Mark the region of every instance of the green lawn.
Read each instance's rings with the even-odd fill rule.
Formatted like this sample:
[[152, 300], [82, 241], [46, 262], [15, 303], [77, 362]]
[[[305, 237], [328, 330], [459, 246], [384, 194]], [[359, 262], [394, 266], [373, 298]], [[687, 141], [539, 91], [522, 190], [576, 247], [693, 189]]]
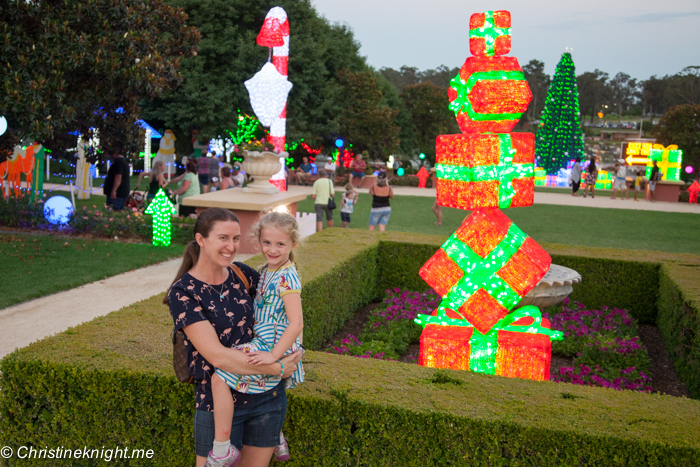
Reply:
[[[505, 214], [525, 232], [538, 241], [576, 245], [698, 254], [700, 250], [700, 216], [696, 214], [676, 213], [547, 205], [534, 205], [530, 207], [504, 210]], [[449, 236], [457, 229], [468, 212], [449, 208], [443, 208], [443, 226], [434, 226], [435, 218], [431, 209], [434, 199], [429, 197], [397, 196], [392, 202], [392, 213], [387, 230], [402, 231]], [[372, 198], [367, 194], [361, 194], [350, 224], [351, 228], [367, 228]], [[297, 204], [299, 212], [313, 212], [313, 201], [308, 199]], [[334, 213], [335, 226], [340, 226], [340, 215], [338, 209]], [[339, 205], [340, 196], [339, 192], [335, 197]]]
[[63, 237], [54, 235], [0, 234], [0, 255], [3, 259], [0, 268], [0, 308], [71, 288], [182, 255], [183, 245], [176, 245], [166, 248], [154, 247], [149, 244], [139, 244]]

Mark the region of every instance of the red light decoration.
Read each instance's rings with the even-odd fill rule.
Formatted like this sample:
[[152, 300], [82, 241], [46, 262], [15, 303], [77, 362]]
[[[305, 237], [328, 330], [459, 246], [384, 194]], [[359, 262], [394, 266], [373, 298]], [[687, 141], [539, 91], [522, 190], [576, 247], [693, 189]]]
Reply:
[[426, 167], [421, 167], [417, 174], [416, 174], [419, 180], [419, 184], [418, 187], [421, 188], [426, 188], [426, 184], [427, 180], [430, 176], [428, 171], [424, 168]]
[[698, 193], [700, 192], [700, 185], [696, 179], [688, 189], [689, 195], [689, 203], [692, 204], [696, 204], [697, 202]]
[[256, 42], [258, 45], [268, 47], [279, 47], [284, 45], [283, 35], [289, 35], [289, 25], [287, 21], [282, 22], [277, 18], [271, 17], [267, 17], [257, 37]]
[[448, 92], [450, 107], [455, 113], [460, 128], [463, 133], [481, 133], [485, 132], [504, 133], [510, 132], [525, 111], [532, 98], [531, 90], [515, 57], [469, 57], [456, 77], [451, 80]]
[[483, 13], [474, 13], [470, 19], [470, 52], [475, 56], [497, 56], [504, 55], [510, 52], [511, 48], [511, 19], [510, 12], [501, 10], [502, 11], [490, 11]]
[[437, 176], [437, 203], [443, 206], [469, 210], [498, 207], [502, 208], [531, 206], [534, 200], [534, 133], [513, 133], [511, 134], [478, 134], [442, 135], [437, 138], [436, 148]]
[[306, 144], [305, 142], [301, 142], [301, 146], [310, 154], [315, 155], [319, 155], [323, 148], [315, 149], [313, 149]]

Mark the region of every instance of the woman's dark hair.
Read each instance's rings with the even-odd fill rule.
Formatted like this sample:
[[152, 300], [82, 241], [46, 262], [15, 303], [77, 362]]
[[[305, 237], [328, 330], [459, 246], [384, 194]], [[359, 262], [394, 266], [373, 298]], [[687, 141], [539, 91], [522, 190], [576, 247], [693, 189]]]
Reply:
[[590, 173], [594, 173], [596, 170], [596, 160], [594, 155], [591, 159], [590, 163], [588, 167], [588, 172]]
[[197, 162], [192, 158], [188, 158], [186, 165], [186, 169], [187, 171], [192, 173], [197, 174]]
[[168, 294], [174, 283], [176, 282], [196, 264], [199, 258], [200, 249], [199, 245], [194, 237], [198, 233], [207, 239], [216, 222], [225, 222], [232, 221], [240, 224], [238, 217], [231, 211], [221, 208], [209, 208], [200, 213], [195, 223], [193, 231], [193, 240], [187, 245], [183, 254], [183, 260], [179, 269], [164, 298], [163, 303], [168, 305]]
[[221, 169], [222, 175], [222, 176], [227, 178], [230, 177], [231, 173], [231, 172], [230, 168], [225, 166]]
[[581, 162], [581, 158], [582, 157], [578, 156], [575, 158], [575, 162], [579, 163]]

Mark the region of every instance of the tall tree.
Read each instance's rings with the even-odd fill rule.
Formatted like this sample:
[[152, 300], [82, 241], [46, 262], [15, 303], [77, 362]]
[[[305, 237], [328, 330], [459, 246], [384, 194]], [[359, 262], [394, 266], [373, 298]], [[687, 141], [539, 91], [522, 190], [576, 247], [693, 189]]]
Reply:
[[700, 66], [690, 66], [685, 68], [679, 73], [670, 77], [667, 89], [667, 95], [670, 105], [695, 104], [700, 104]]
[[544, 69], [545, 63], [534, 59], [522, 67], [525, 77], [528, 82], [533, 97], [528, 107], [527, 114], [530, 121], [538, 119], [544, 107], [544, 99], [547, 93], [551, 80], [550, 76], [545, 73]]
[[669, 79], [665, 78], [658, 79], [655, 75], [641, 83], [642, 89], [643, 108], [648, 107], [650, 116], [653, 118], [654, 113], [661, 113], [666, 107], [666, 93]]
[[182, 59], [193, 54], [197, 47], [200, 33], [194, 28], [186, 25], [187, 14], [158, 0], [144, 2], [135, 0], [64, 0], [3, 2], [0, 11], [0, 36], [3, 40], [0, 55], [3, 71], [0, 83], [0, 114], [7, 117], [11, 131], [25, 138], [40, 141], [57, 152], [76, 145], [75, 136], [68, 133], [77, 131], [89, 138], [97, 129], [102, 147], [110, 151], [133, 153], [141, 147], [140, 130], [135, 124], [140, 115], [137, 100], [154, 97], [180, 84], [179, 66]]
[[637, 82], [626, 73], [618, 72], [610, 82], [611, 100], [617, 108], [618, 118], [620, 122], [623, 109], [628, 109], [636, 97]]
[[383, 104], [383, 97], [373, 73], [368, 71], [355, 73], [347, 70], [342, 70], [338, 75], [338, 81], [341, 86], [341, 91], [339, 97], [344, 106], [342, 110], [337, 117], [338, 129], [353, 145], [359, 151], [370, 150], [370, 157], [385, 159], [397, 149], [399, 145], [398, 136], [400, 129], [394, 122], [399, 112]]
[[[256, 39], [268, 10], [274, 6], [282, 6], [288, 14], [290, 30], [289, 79], [294, 85], [288, 97], [287, 110], [287, 140], [303, 139], [313, 145], [321, 143], [321, 139], [335, 131], [334, 118], [344, 106], [336, 98], [340, 89], [335, 77], [340, 69], [359, 71], [368, 69], [364, 58], [359, 55], [359, 45], [348, 27], [336, 24], [332, 25], [319, 15], [308, 0], [283, 0], [273, 3], [266, 0], [167, 0], [170, 4], [182, 7], [190, 17], [188, 23], [196, 26], [202, 31], [202, 41], [199, 54], [184, 61], [182, 72], [184, 82], [181, 88], [145, 105], [145, 115], [171, 128], [188, 143], [191, 130], [196, 128], [204, 138], [225, 135], [227, 130], [234, 130], [238, 121], [237, 108], [249, 115], [253, 114], [244, 82], [258, 72], [268, 59], [268, 49], [257, 45]], [[178, 147], [179, 153], [188, 153], [188, 147]]]
[[683, 150], [683, 160], [685, 164], [693, 166], [696, 180], [700, 177], [700, 105], [697, 104], [693, 105], [687, 104], [670, 108], [662, 117], [657, 125], [652, 129], [652, 133], [656, 137], [658, 142], [666, 146], [672, 144], [676, 144], [679, 148]]
[[607, 84], [608, 74], [597, 69], [593, 72], [585, 72], [577, 77], [577, 83], [580, 99], [580, 107], [586, 114], [589, 110], [591, 117], [590, 121], [592, 122], [600, 107], [609, 96], [609, 90]]
[[535, 155], [539, 167], [543, 167], [547, 174], [555, 174], [570, 160], [578, 156], [583, 157], [583, 137], [580, 125], [580, 115], [574, 63], [569, 52], [563, 54], [561, 59], [556, 68], [548, 93], [541, 121], [541, 127], [537, 134]]
[[400, 96], [411, 117], [412, 131], [413, 135], [412, 146], [416, 152], [423, 152], [432, 163], [434, 163], [436, 154], [435, 150], [436, 138], [442, 134], [459, 133], [459, 128], [452, 112], [448, 106], [447, 88], [441, 88], [429, 81], [423, 83], [405, 86]]

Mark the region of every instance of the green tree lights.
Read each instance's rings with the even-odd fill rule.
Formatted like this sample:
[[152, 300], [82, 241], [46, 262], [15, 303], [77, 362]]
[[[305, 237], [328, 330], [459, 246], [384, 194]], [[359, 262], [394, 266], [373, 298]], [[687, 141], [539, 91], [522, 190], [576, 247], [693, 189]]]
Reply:
[[566, 167], [566, 162], [578, 156], [583, 158], [583, 137], [580, 125], [580, 117], [578, 95], [576, 84], [575, 68], [570, 53], [565, 52], [558, 64], [548, 92], [539, 130], [537, 134], [535, 155], [538, 166], [543, 168], [547, 174], [556, 174], [561, 167]]
[[168, 198], [163, 189], [161, 187], [143, 214], [145, 214], [153, 216], [153, 246], [170, 246], [171, 242], [171, 216], [176, 214], [175, 207]]

